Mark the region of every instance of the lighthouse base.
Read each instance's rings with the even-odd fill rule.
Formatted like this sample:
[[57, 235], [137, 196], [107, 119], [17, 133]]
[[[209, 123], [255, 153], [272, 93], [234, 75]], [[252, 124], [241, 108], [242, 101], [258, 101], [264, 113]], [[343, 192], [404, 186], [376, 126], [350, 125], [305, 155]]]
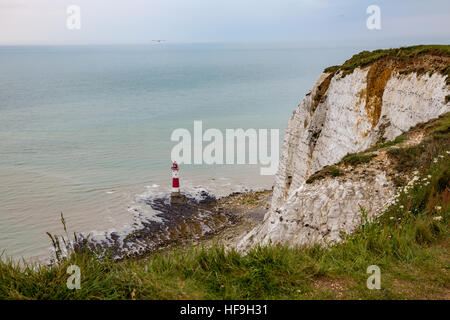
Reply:
[[186, 204], [187, 202], [187, 198], [178, 191], [176, 192], [171, 192], [170, 203], [173, 204]]

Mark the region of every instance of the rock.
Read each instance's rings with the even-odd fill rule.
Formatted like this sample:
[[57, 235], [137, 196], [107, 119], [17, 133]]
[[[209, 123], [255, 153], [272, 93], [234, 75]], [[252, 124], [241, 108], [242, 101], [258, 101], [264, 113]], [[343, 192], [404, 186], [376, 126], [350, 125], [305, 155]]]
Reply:
[[[346, 179], [331, 178], [309, 184], [304, 183], [307, 178], [324, 167], [336, 163], [349, 153], [361, 152], [381, 140], [391, 140], [417, 124], [428, 121], [450, 111], [450, 105], [445, 103], [445, 97], [449, 95], [449, 87], [446, 83], [446, 77], [438, 73], [418, 75], [414, 72], [404, 75], [391, 68], [387, 73], [379, 69], [376, 76], [383, 77], [385, 86], [376, 92], [379, 96], [380, 102], [366, 101], [366, 97], [375, 98], [366, 94], [371, 89], [367, 82], [371, 80], [371, 66], [363, 68], [357, 68], [351, 73], [343, 77], [341, 73], [337, 73], [330, 79], [330, 73], [323, 73], [291, 116], [285, 134], [279, 168], [275, 178], [271, 208], [265, 216], [262, 224], [252, 230], [238, 242], [237, 248], [244, 250], [254, 245], [273, 243], [287, 243], [293, 245], [333, 242], [341, 240], [340, 232], [351, 233], [361, 222], [361, 205], [368, 212], [369, 216], [375, 216], [377, 211], [392, 193], [394, 183], [379, 169], [375, 167], [372, 176], [363, 174], [359, 179], [355, 176]], [[329, 84], [325, 94], [323, 86], [324, 82]], [[319, 92], [320, 101], [316, 98]]]

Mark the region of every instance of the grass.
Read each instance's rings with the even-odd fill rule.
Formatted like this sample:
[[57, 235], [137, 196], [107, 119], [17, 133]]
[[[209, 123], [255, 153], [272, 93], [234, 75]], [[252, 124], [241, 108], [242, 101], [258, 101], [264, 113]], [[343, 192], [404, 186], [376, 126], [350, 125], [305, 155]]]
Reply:
[[[422, 143], [414, 147], [401, 148], [384, 145], [391, 148], [388, 152], [399, 168], [412, 171], [413, 179], [400, 189], [382, 216], [375, 220], [368, 220], [365, 209], [361, 207], [364, 224], [352, 235], [347, 235], [344, 242], [324, 247], [302, 247], [270, 246], [254, 248], [244, 255], [233, 250], [228, 251], [218, 245], [208, 248], [175, 249], [171, 251], [156, 253], [145, 259], [130, 259], [118, 263], [107, 257], [99, 258], [92, 252], [72, 253], [68, 258], [60, 257], [57, 262], [50, 266], [29, 263], [19, 264], [5, 257], [0, 262], [0, 299], [426, 299], [450, 299], [450, 183], [450, 115], [446, 114], [430, 124], [422, 125], [428, 133]], [[369, 265], [377, 265], [381, 270], [381, 290], [369, 290], [366, 286], [368, 275], [366, 271]], [[78, 265], [81, 271], [81, 288], [77, 290], [67, 290], [66, 282], [69, 276], [66, 269], [71, 265]], [[358, 163], [367, 157], [352, 155], [346, 160]]]
[[[364, 67], [373, 63], [381, 59], [390, 57], [401, 61], [405, 61], [409, 59], [414, 58], [420, 55], [430, 53], [430, 54], [450, 56], [450, 45], [418, 45], [416, 46], [404, 47], [392, 49], [382, 49], [371, 51], [363, 51], [353, 56], [343, 64], [339, 66], [332, 66], [325, 69], [324, 72], [328, 72], [334, 74], [339, 71], [343, 71], [346, 74], [352, 73], [355, 68], [360, 67]], [[445, 75], [449, 76], [450, 68], [448, 67], [438, 71]], [[447, 81], [449, 81], [450, 77], [447, 77]]]
[[375, 156], [376, 158], [376, 154], [370, 153], [361, 152], [361, 153], [350, 154], [344, 157], [340, 162], [340, 164], [350, 165], [353, 166], [357, 166], [358, 164], [367, 163], [371, 161]]
[[[308, 184], [310, 184], [318, 180], [323, 179], [328, 176], [335, 177], [342, 175], [341, 170], [336, 166], [347, 165], [354, 167], [358, 166], [359, 164], [368, 163], [374, 158], [376, 157], [376, 154], [367, 152], [372, 151], [378, 150], [374, 147], [366, 151], [358, 153], [350, 154], [346, 155], [337, 165], [327, 166], [318, 171], [310, 176], [305, 182]], [[393, 142], [389, 142], [385, 144], [386, 146], [395, 144]], [[378, 148], [382, 148], [381, 144]]]
[[367, 150], [367, 152], [373, 152], [382, 149], [391, 147], [401, 143], [405, 141], [406, 137], [405, 135], [402, 135], [397, 137], [393, 140], [386, 142], [377, 143], [377, 144]]
[[[325, 248], [317, 246], [309, 248], [290, 248], [283, 246], [271, 246], [255, 248], [245, 256], [233, 250], [227, 252], [223, 247], [179, 249], [166, 253], [157, 253], [144, 260], [130, 260], [118, 263], [108, 258], [99, 261], [93, 253], [74, 254], [50, 267], [30, 264], [22, 267], [9, 260], [0, 263], [0, 299], [9, 299], [307, 299], [340, 298], [384, 299], [411, 298], [448, 298], [450, 287], [449, 266], [450, 252], [449, 221], [450, 215], [449, 156], [431, 165], [416, 182], [400, 192], [397, 199], [380, 219], [366, 222], [356, 234], [347, 237], [345, 242]], [[381, 268], [382, 290], [367, 290], [366, 285], [367, 276], [366, 270], [369, 265], [376, 265]], [[67, 266], [74, 264], [81, 268], [81, 290], [67, 290]]]

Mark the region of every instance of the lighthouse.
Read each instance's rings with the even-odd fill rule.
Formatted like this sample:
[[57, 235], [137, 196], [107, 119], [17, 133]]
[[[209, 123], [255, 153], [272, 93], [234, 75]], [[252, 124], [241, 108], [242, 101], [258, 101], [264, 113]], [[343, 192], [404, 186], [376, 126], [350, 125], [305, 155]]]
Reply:
[[171, 168], [172, 172], [172, 194], [176, 193], [178, 194], [180, 193], [179, 176], [179, 169], [178, 165], [176, 161], [174, 161]]

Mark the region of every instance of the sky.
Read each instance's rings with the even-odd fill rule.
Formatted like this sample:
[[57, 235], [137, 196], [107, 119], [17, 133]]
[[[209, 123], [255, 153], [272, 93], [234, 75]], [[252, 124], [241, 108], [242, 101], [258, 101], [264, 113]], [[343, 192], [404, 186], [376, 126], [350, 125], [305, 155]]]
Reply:
[[[285, 42], [293, 41], [319, 45], [386, 43], [404, 44], [425, 43], [441, 43], [448, 44], [450, 39], [450, 0], [372, 0], [368, 1], [364, 0], [0, 0], [0, 45], [61, 45], [98, 44], [146, 44], [160, 38], [170, 43], [237, 42]], [[366, 12], [368, 5], [378, 5], [381, 13], [381, 30], [369, 30], [366, 26], [366, 21], [369, 16]], [[67, 25], [68, 14], [66, 9], [71, 5], [77, 5], [80, 9], [81, 28], [77, 30], [68, 30]]]

